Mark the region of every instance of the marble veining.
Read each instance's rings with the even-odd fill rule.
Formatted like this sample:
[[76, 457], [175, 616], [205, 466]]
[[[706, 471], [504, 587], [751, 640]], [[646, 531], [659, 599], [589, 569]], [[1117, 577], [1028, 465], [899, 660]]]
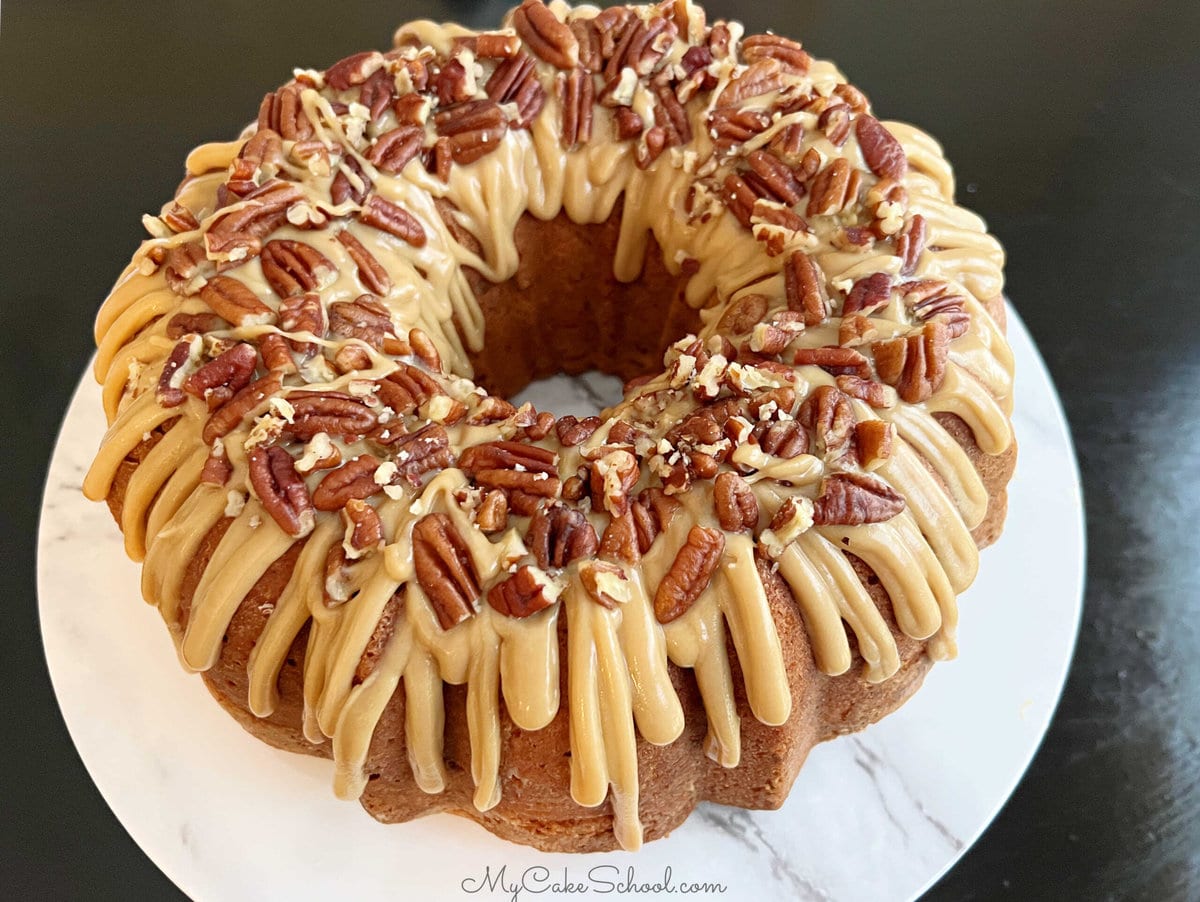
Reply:
[[[824, 744], [813, 751], [788, 800], [779, 812], [751, 812], [703, 804], [682, 828], [636, 854], [548, 855], [502, 842], [462, 819], [443, 816], [386, 828], [330, 794], [331, 763], [282, 753], [249, 738], [208, 696], [200, 680], [182, 672], [156, 610], [139, 602], [138, 569], [123, 556], [121, 537], [105, 506], [84, 501], [78, 483], [104, 429], [97, 388], [85, 377], [68, 414], [48, 478], [39, 537], [40, 610], [47, 660], [70, 733], [99, 789], [137, 843], [186, 893], [199, 900], [247, 899], [269, 879], [280, 894], [298, 900], [394, 892], [397, 873], [403, 873], [408, 898], [511, 898], [513, 893], [464, 893], [463, 884], [504, 867], [510, 880], [539, 865], [583, 883], [596, 866], [631, 868], [637, 881], [700, 881], [722, 884], [725, 891], [683, 898], [743, 899], [884, 900], [914, 898], [956, 860], [1002, 806], [1039, 743], [1058, 697], [1078, 625], [1083, 549], [1077, 470], [1058, 402], [1024, 326], [1009, 314], [1018, 375], [1015, 429], [1021, 446], [1019, 467], [1010, 488], [1010, 524], [1001, 542], [984, 553], [980, 579], [961, 599], [960, 659], [935, 667], [921, 692], [897, 714], [856, 736]], [[620, 384], [610, 377], [588, 374], [578, 379], [557, 378], [530, 388], [526, 397], [561, 414], [586, 415], [617, 399]], [[1035, 606], [1042, 628], [1031, 635], [1018, 629], [1021, 606]], [[115, 657], [104, 651], [114, 646], [129, 650]], [[314, 823], [323, 842], [310, 843]]]

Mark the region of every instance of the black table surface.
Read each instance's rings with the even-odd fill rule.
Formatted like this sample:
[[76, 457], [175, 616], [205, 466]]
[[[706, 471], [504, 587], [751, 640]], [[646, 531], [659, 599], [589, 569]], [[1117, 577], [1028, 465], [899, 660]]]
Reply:
[[[994, 824], [928, 896], [935, 900], [1069, 898], [1200, 899], [1200, 576], [1193, 518], [1200, 505], [1200, 358], [1190, 324], [1200, 301], [1200, 3], [1044, 0], [907, 2], [711, 2], [709, 12], [800, 38], [814, 53], [835, 59], [885, 116], [919, 123], [940, 138], [956, 168], [961, 199], [984, 216], [1009, 251], [1008, 291], [1047, 359], [1064, 401], [1082, 466], [1088, 522], [1088, 588], [1076, 655], [1057, 715], [1030, 770]], [[260, 97], [300, 66], [322, 67], [357, 49], [386, 46], [395, 24], [420, 17], [494, 25], [508, 4], [421, 0], [390, 2], [7, 2], [0, 25], [0, 387], [3, 392], [3, 527], [0, 773], [0, 896], [6, 898], [168, 899], [180, 895], [125, 833], [92, 784], [70, 742], [49, 683], [39, 637], [34, 579], [35, 530], [45, 469], [66, 403], [92, 349], [91, 325], [96, 307], [142, 236], [139, 219], [170, 196], [192, 145], [233, 135], [255, 113]]]

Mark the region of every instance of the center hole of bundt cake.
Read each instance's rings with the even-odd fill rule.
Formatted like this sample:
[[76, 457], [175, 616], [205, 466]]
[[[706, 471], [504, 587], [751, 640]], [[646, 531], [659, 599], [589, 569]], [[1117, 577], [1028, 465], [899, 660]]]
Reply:
[[661, 369], [663, 352], [674, 341], [699, 327], [699, 316], [683, 299], [685, 278], [668, 273], [657, 243], [648, 235], [640, 277], [625, 283], [615, 277], [613, 263], [619, 237], [621, 208], [619, 204], [606, 222], [579, 226], [563, 214], [547, 222], [525, 214], [518, 223], [514, 236], [521, 260], [513, 277], [498, 284], [475, 277], [473, 286], [485, 319], [484, 348], [472, 357], [477, 382], [493, 394], [513, 400], [533, 382], [561, 374], [570, 376], [599, 371], [585, 379], [586, 388], [538, 388], [552, 394], [530, 398], [538, 408], [561, 415], [577, 411], [553, 406], [555, 400], [572, 401], [578, 410], [588, 414], [620, 400], [620, 382]]

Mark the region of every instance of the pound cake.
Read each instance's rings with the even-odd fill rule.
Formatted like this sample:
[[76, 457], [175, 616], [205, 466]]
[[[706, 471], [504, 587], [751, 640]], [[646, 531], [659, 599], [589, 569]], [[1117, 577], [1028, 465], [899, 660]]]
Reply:
[[[688, 0], [601, 9], [525, 0], [494, 32], [418, 21], [400, 27], [390, 50], [357, 53], [321, 71], [304, 69], [269, 95], [237, 141], [202, 145], [98, 314], [96, 371], [110, 425], [84, 485], [88, 498], [107, 501], [184, 663], [247, 731], [281, 749], [333, 758], [334, 790], [385, 823], [452, 811], [511, 841], [562, 852], [635, 848], [676, 828], [702, 799], [747, 808], [779, 807], [813, 744], [869, 725], [905, 702], [934, 662], [954, 656], [958, 596], [976, 577], [979, 549], [999, 536], [1016, 452], [1010, 425], [1012, 357], [1004, 336], [1001, 248], [978, 217], [955, 205], [952, 172], [935, 141], [912, 126], [878, 119], [864, 94], [794, 40], [715, 21]], [[623, 400], [595, 417], [562, 416], [506, 401], [534, 379], [594, 369], [625, 379]]]

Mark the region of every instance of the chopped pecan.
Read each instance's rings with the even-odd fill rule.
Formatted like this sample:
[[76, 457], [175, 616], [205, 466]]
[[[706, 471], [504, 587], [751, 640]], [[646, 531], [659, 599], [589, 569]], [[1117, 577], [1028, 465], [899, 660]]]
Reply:
[[591, 470], [590, 486], [593, 500], [593, 509], [603, 509], [613, 516], [619, 516], [629, 509], [629, 492], [638, 481], [640, 474], [637, 458], [627, 450], [618, 449], [611, 451], [595, 460]]
[[864, 315], [856, 313], [844, 316], [839, 326], [838, 339], [838, 345], [845, 347], [850, 347], [864, 344], [874, 339], [878, 331], [871, 319]]
[[389, 354], [403, 354], [411, 351], [407, 343], [397, 337], [389, 310], [372, 295], [365, 293], [352, 302], [336, 302], [329, 307], [329, 328], [332, 333], [339, 336], [358, 339], [376, 349]]
[[948, 339], [952, 340], [965, 334], [970, 329], [970, 316], [964, 308], [966, 297], [957, 293], [947, 282], [940, 280], [923, 280], [901, 284], [900, 288], [904, 295], [905, 303], [911, 307], [913, 313], [923, 322], [936, 322], [942, 324], [946, 329]]
[[865, 161], [873, 173], [882, 178], [902, 179], [907, 171], [907, 158], [904, 150], [899, 141], [876, 119], [868, 114], [864, 113], [858, 116], [855, 125], [855, 132]]
[[773, 34], [761, 34], [744, 37], [741, 44], [742, 56], [748, 63], [763, 59], [772, 59], [778, 61], [785, 71], [794, 74], [805, 74], [811, 65], [811, 58], [798, 42]]
[[804, 132], [803, 123], [795, 122], [782, 127], [770, 140], [768, 148], [782, 160], [790, 165], [794, 165], [802, 160]]
[[375, 473], [381, 462], [371, 454], [362, 454], [350, 460], [340, 467], [329, 472], [317, 486], [312, 495], [312, 500], [316, 509], [324, 511], [338, 511], [352, 500], [362, 500], [382, 491], [382, 486], [375, 481]]
[[262, 378], [244, 387], [211, 414], [203, 427], [202, 438], [209, 445], [216, 439], [225, 436], [243, 421], [243, 419], [270, 397], [278, 393], [281, 387], [281, 378], [279, 373], [270, 373]]
[[272, 324], [276, 318], [275, 312], [241, 281], [227, 276], [214, 276], [208, 280], [200, 291], [201, 297], [217, 315], [237, 326]]
[[806, 210], [806, 216], [837, 214], [855, 200], [861, 183], [861, 176], [857, 170], [852, 170], [846, 159], [837, 157], [816, 175], [811, 184], [809, 201]]
[[472, 616], [475, 612], [474, 603], [480, 594], [479, 582], [474, 563], [465, 542], [448, 516], [440, 513], [430, 513], [414, 524], [412, 532], [414, 570], [419, 584], [426, 595], [442, 629], [448, 630]]
[[512, 14], [513, 27], [531, 51], [541, 59], [560, 69], [572, 69], [579, 63], [579, 48], [577, 39], [571, 29], [557, 18], [553, 12], [547, 8], [541, 0], [526, 0]]
[[263, 507], [285, 533], [297, 539], [309, 534], [315, 526], [315, 516], [305, 481], [295, 470], [293, 457], [281, 446], [260, 447], [252, 450], [248, 457], [249, 478], [251, 486]]
[[297, 294], [314, 291], [322, 287], [336, 271], [331, 261], [314, 248], [303, 242], [285, 239], [276, 239], [267, 242], [263, 247], [260, 259], [264, 278], [279, 297], [285, 299]]
[[843, 316], [857, 313], [870, 314], [889, 301], [891, 289], [891, 276], [885, 272], [879, 272], [856, 280], [847, 295], [842, 310]]
[[816, 388], [802, 404], [796, 419], [807, 428], [813, 430], [818, 442], [818, 450], [827, 462], [842, 460], [851, 449], [855, 419], [852, 405], [848, 397], [835, 387], [826, 384]]
[[905, 500], [888, 485], [875, 477], [851, 472], [832, 474], [824, 480], [820, 495], [814, 504], [813, 521], [815, 525], [836, 525], [853, 526], [887, 521], [901, 512], [905, 506]]
[[354, 590], [349, 560], [344, 546], [341, 542], [331, 545], [327, 553], [324, 566], [323, 601], [326, 607], [333, 608], [350, 600]]
[[854, 439], [854, 447], [858, 460], [865, 469], [872, 469], [891, 457], [894, 429], [891, 425], [881, 420], [865, 420], [855, 424]]
[[749, 485], [740, 475], [732, 472], [722, 472], [714, 481], [714, 502], [721, 527], [728, 532], [735, 532], [755, 529], [759, 516], [758, 502]]
[[380, 170], [392, 174], [400, 173], [409, 162], [416, 157], [421, 149], [425, 135], [424, 129], [420, 125], [402, 124], [397, 127], [381, 134], [367, 152], [366, 157]]
[[828, 140], [836, 147], [842, 147], [845, 143], [849, 136], [851, 125], [851, 108], [846, 104], [838, 103], [827, 106], [820, 114], [818, 118], [818, 126], [825, 134]]
[[322, 432], [335, 436], [342, 436], [349, 440], [361, 438], [375, 425], [376, 419], [374, 412], [361, 400], [350, 395], [338, 392], [295, 392], [287, 398], [294, 411], [291, 422], [284, 428], [287, 433], [303, 441], [311, 440], [317, 433]]
[[886, 383], [895, 386], [901, 398], [909, 403], [918, 403], [927, 399], [940, 387], [945, 377], [948, 353], [949, 336], [946, 327], [941, 323], [929, 322], [919, 331], [906, 336], [875, 342], [871, 345], [879, 378]]
[[488, 603], [498, 612], [507, 616], [517, 618], [524, 618], [552, 606], [557, 599], [557, 594], [547, 593], [550, 586], [544, 575], [527, 565], [522, 565], [515, 573], [491, 587], [487, 595]]
[[422, 329], [415, 327], [409, 331], [408, 342], [414, 355], [431, 370], [436, 372], [441, 370], [442, 365], [440, 355], [430, 336]]
[[429, 471], [444, 469], [453, 465], [454, 459], [449, 443], [449, 438], [443, 426], [431, 422], [414, 433], [402, 435], [392, 446], [392, 452], [397, 468], [397, 474], [415, 486], [419, 485], [421, 476]]
[[805, 253], [796, 250], [790, 257], [784, 269], [785, 289], [789, 310], [799, 312], [803, 315], [805, 325], [810, 327], [820, 325], [826, 318], [828, 309], [823, 278], [814, 261]]
[[[565, 150], [588, 142], [591, 138], [594, 101], [594, 82], [591, 73], [582, 68], [576, 68], [567, 73], [560, 75], [557, 81], [561, 110], [561, 145]], [[641, 131], [640, 123], [637, 132]]]
[[199, 228], [199, 223], [193, 213], [178, 202], [172, 202], [161, 217], [170, 229], [177, 234], [195, 230]]
[[453, 59], [441, 66], [436, 72], [432, 81], [432, 86], [436, 95], [438, 105], [443, 107], [468, 100], [474, 95], [474, 85], [468, 78], [465, 66], [457, 59]]
[[368, 109], [372, 121], [378, 123], [395, 98], [396, 94], [395, 77], [385, 68], [381, 68], [376, 71], [361, 85], [359, 95], [359, 103]]
[[595, 602], [608, 609], [613, 609], [629, 600], [628, 578], [620, 567], [603, 561], [589, 561], [579, 566], [580, 582], [588, 594]]
[[660, 488], [649, 488], [640, 493], [638, 499], [631, 506], [639, 549], [643, 554], [647, 552], [659, 534], [668, 528], [682, 507], [681, 503], [668, 495]]
[[[642, 538], [643, 532], [649, 537], [643, 544], [647, 549], [657, 533], [657, 527], [650, 518], [651, 516], [645, 507], [635, 501], [624, 515], [610, 518], [600, 542], [599, 554], [603, 557], [620, 559], [635, 565], [641, 557], [643, 543]], [[636, 518], [640, 516], [648, 521], [647, 529], [639, 531]], [[649, 530], [655, 529], [654, 536], [650, 536]]]
[[520, 41], [517, 35], [500, 32], [490, 32], [479, 34], [467, 39], [467, 44], [473, 51], [476, 57], [480, 59], [503, 59], [510, 58], [518, 54], [520, 50]]
[[489, 492], [484, 497], [476, 513], [476, 524], [480, 530], [486, 534], [492, 534], [504, 530], [508, 523], [508, 506], [507, 499], [503, 491], [497, 489]]
[[238, 343], [189, 375], [182, 385], [184, 391], [206, 401], [210, 410], [216, 409], [227, 402], [251, 382], [257, 363], [258, 357], [254, 346], [247, 343]]
[[685, 542], [655, 593], [654, 604], [656, 619], [663, 624], [671, 622], [687, 612], [707, 587], [720, 562], [725, 546], [725, 539], [720, 530], [698, 526], [692, 527]]
[[215, 449], [209, 452], [201, 471], [201, 482], [206, 484], [220, 487], [226, 485], [232, 473], [232, 465], [222, 448], [221, 453], [217, 453]]
[[764, 57], [754, 61], [734, 79], [728, 83], [716, 100], [715, 107], [738, 107], [751, 98], [779, 90], [783, 86], [782, 67], [780, 60], [771, 57]]
[[376, 195], [371, 195], [359, 213], [360, 220], [368, 225], [390, 234], [415, 247], [423, 247], [427, 240], [425, 229], [413, 215], [399, 206]]
[[361, 553], [376, 549], [384, 544], [384, 536], [383, 523], [376, 510], [361, 499], [351, 498], [342, 509], [342, 514], [349, 533], [349, 546]]
[[582, 499], [586, 493], [586, 486], [583, 478], [579, 475], [575, 475], [564, 481], [562, 492], [563, 499], [570, 502], [576, 502]]
[[926, 246], [928, 231], [927, 221], [921, 214], [914, 214], [904, 228], [896, 237], [895, 242], [896, 255], [902, 259], [901, 275], [912, 275], [916, 270], [919, 259]]
[[644, 122], [641, 116], [628, 107], [618, 107], [614, 114], [618, 140], [629, 140], [637, 137], [643, 132]]
[[834, 375], [852, 374], [864, 378], [870, 378], [870, 366], [863, 354], [852, 348], [845, 348], [838, 346], [827, 346], [815, 348], [800, 348], [795, 352], [793, 363], [798, 366], [810, 365], [819, 367]]
[[186, 398], [184, 391], [174, 382], [184, 374], [179, 372], [195, 355], [199, 344], [198, 338], [193, 337], [177, 342], [163, 366], [157, 386], [157, 400], [161, 407], [178, 407]]
[[560, 502], [539, 505], [531, 518], [529, 529], [525, 538], [527, 546], [542, 569], [560, 569], [581, 558], [590, 557], [595, 554], [599, 546], [595, 531], [583, 513]]
[[348, 230], [341, 230], [336, 237], [356, 265], [359, 281], [367, 291], [380, 296], [387, 295], [391, 290], [392, 285], [386, 270], [373, 254]]

